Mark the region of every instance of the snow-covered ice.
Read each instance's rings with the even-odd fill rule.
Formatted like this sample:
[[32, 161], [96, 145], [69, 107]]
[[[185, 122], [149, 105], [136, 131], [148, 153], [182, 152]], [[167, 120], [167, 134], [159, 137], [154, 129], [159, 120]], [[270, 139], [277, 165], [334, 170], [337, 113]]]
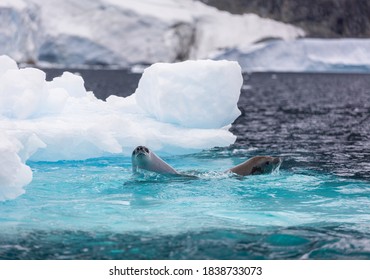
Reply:
[[3, 131], [0, 130], [0, 155], [1, 153], [0, 162], [0, 201], [9, 199], [13, 199], [20, 195], [24, 193], [23, 187], [31, 182], [32, 178], [32, 172], [29, 166], [24, 163], [18, 154], [23, 145], [15, 138], [8, 135]]
[[8, 56], [0, 56], [0, 149], [2, 156], [0, 163], [0, 200], [13, 198], [23, 193], [23, 187], [32, 180], [32, 172], [26, 164], [28, 160], [38, 161], [77, 160], [115, 154], [130, 155], [136, 145], [146, 145], [157, 152], [174, 154], [189, 153], [218, 146], [226, 146], [235, 142], [236, 138], [228, 129], [233, 121], [240, 113], [237, 106], [242, 80], [240, 67], [236, 62], [222, 61], [190, 61], [172, 64], [154, 64], [146, 70], [135, 93], [126, 98], [111, 96], [105, 101], [97, 99], [92, 92], [85, 91], [83, 78], [67, 72], [51, 81], [46, 81], [44, 72], [34, 68], [18, 69], [17, 65]]

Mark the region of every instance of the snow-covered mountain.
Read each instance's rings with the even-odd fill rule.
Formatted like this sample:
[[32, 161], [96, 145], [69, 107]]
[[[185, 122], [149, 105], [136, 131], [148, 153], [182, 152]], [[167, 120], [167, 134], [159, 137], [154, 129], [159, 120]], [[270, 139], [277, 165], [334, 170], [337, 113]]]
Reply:
[[0, 0], [0, 54], [6, 54], [23, 63], [50, 63], [62, 66], [101, 65], [113, 65], [124, 67], [139, 63], [150, 64], [157, 62], [171, 62], [180, 60], [205, 58], [221, 49], [244, 48], [258, 41], [268, 38], [278, 38], [289, 40], [305, 35], [302, 30], [294, 26], [263, 18], [253, 14], [235, 15], [220, 11], [197, 1], [189, 0], [127, 0], [123, 1], [115, 0], [47, 0]]

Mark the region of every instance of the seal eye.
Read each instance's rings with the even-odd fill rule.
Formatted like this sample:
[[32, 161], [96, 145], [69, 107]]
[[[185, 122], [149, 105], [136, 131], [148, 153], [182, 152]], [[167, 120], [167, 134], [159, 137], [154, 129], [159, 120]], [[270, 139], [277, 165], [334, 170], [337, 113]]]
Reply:
[[147, 153], [149, 153], [149, 152], [148, 148], [144, 147], [144, 151]]
[[265, 164], [265, 165], [269, 165], [270, 163], [268, 160]]

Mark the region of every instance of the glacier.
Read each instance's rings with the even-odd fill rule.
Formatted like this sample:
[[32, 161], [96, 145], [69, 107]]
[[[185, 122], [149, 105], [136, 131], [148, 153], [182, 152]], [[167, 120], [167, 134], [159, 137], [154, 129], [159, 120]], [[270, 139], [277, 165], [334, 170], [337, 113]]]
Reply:
[[174, 63], [162, 63], [154, 64], [145, 70], [134, 93], [128, 97], [109, 96], [106, 101], [98, 100], [92, 92], [86, 91], [82, 77], [71, 73], [66, 72], [50, 81], [46, 81], [44, 72], [35, 68], [18, 68], [16, 62], [7, 56], [0, 56], [0, 151], [2, 156], [0, 160], [0, 201], [17, 197], [24, 192], [24, 188], [32, 179], [32, 173], [26, 161], [80, 160], [105, 156], [129, 156], [137, 145], [145, 145], [162, 154], [178, 154], [191, 153], [219, 146], [227, 146], [235, 142], [236, 138], [228, 129], [240, 113], [237, 105], [243, 80], [240, 67], [237, 62], [203, 60]]
[[130, 0], [121, 1], [117, 0], [47, 0], [1, 0], [0, 5], [0, 54], [6, 54], [21, 63], [63, 67], [78, 66], [108, 66], [127, 67], [138, 64], [150, 64], [158, 62], [172, 62], [190, 59], [202, 59], [221, 49], [247, 46], [262, 39], [273, 37], [288, 40], [305, 35], [303, 30], [294, 26], [259, 17], [253, 14], [235, 15], [221, 11], [197, 1], [187, 0], [142, 0], [138, 1]]

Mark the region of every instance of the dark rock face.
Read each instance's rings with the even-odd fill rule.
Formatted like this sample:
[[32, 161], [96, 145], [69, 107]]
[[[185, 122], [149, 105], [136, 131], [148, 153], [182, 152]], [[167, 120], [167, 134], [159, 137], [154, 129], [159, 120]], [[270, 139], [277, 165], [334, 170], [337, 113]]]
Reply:
[[366, 0], [272, 0], [199, 0], [216, 8], [238, 14], [245, 13], [255, 13], [263, 17], [270, 18], [301, 27], [306, 31], [308, 37], [320, 37], [329, 38], [348, 37], [361, 38], [370, 37], [370, 1]]

